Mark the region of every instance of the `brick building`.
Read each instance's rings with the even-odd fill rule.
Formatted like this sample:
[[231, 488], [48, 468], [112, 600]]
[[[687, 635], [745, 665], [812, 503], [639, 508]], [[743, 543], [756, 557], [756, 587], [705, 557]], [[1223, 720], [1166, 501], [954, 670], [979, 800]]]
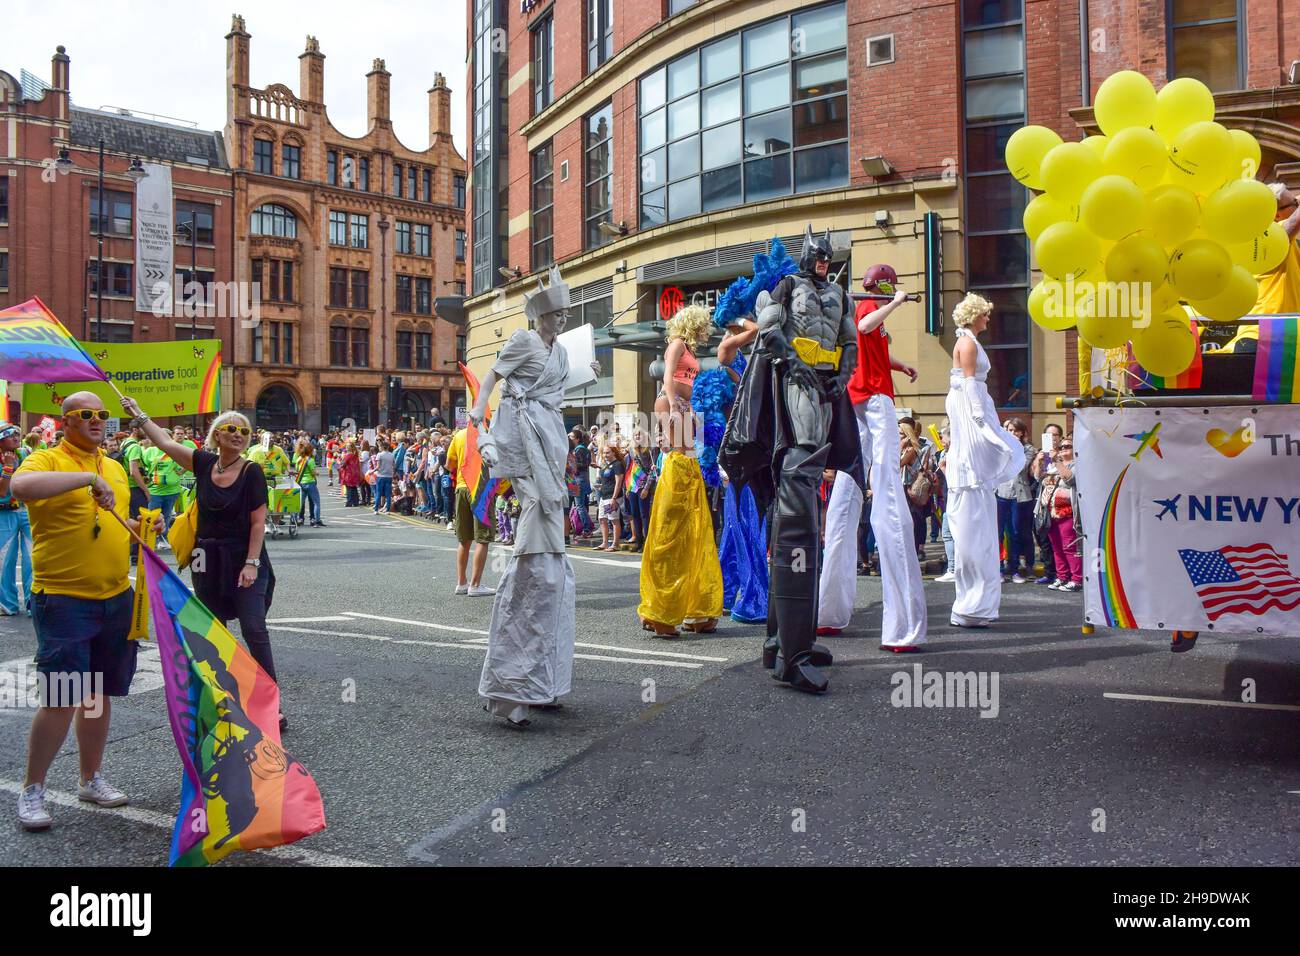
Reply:
[[[72, 105], [71, 59], [60, 46], [52, 59], [49, 83], [23, 71], [20, 79], [0, 71], [0, 308], [39, 296], [74, 334], [86, 341], [145, 342], [195, 337], [223, 339], [223, 354], [228, 356], [234, 320], [189, 312], [180, 303], [170, 310], [137, 310], [135, 181], [128, 173], [133, 160], [167, 167], [171, 173], [175, 228], [174, 266], [184, 279], [193, 260], [200, 283], [232, 280], [232, 180], [221, 134], [117, 110], [87, 110]], [[103, 273], [98, 275], [99, 231], [98, 174], [101, 143], [104, 157]], [[197, 226], [192, 243], [189, 231], [192, 222]]]
[[709, 303], [776, 236], [797, 244], [806, 223], [831, 230], [846, 282], [876, 261], [894, 264], [906, 288], [927, 294], [892, 321], [893, 353], [922, 372], [917, 386], [900, 381], [900, 405], [931, 417], [942, 414], [953, 335], [949, 312], [965, 289], [979, 290], [998, 307], [985, 341], [993, 366], [990, 387], [1004, 409], [1044, 421], [1055, 414], [1053, 398], [1076, 388], [1075, 336], [1041, 333], [1026, 317], [1026, 295], [1036, 277], [1020, 219], [1029, 194], [1005, 173], [1001, 151], [1011, 132], [1027, 122], [1049, 125], [1071, 140], [1092, 132], [1091, 97], [1107, 75], [1129, 66], [1145, 72], [1157, 86], [1177, 75], [1196, 75], [1215, 89], [1222, 123], [1254, 132], [1264, 147], [1264, 179], [1300, 161], [1300, 87], [1293, 83], [1292, 58], [1300, 56], [1300, 0], [1169, 0], [1163, 4], [1121, 0], [955, 0], [919, 5], [890, 0], [660, 0], [629, 4], [603, 0], [468, 0], [471, 286], [466, 307], [470, 364], [481, 373], [510, 332], [523, 325], [522, 294], [555, 261], [575, 292], [574, 321], [596, 324], [607, 375], [570, 401], [570, 419], [593, 421], [595, 411], [648, 411], [654, 391], [648, 368], [662, 345], [662, 318], [683, 300]]
[[235, 16], [227, 38], [227, 141], [235, 193], [234, 258], [239, 279], [262, 283], [262, 323], [241, 333], [234, 349], [236, 404], [265, 425], [321, 429], [354, 419], [358, 427], [408, 417], [425, 424], [433, 410], [449, 408], [452, 388], [462, 381], [456, 369], [460, 328], [453, 320], [465, 273], [465, 162], [452, 145], [449, 87], [438, 73], [429, 92], [429, 147], [410, 149], [395, 136], [390, 118], [390, 75], [377, 58], [368, 77], [368, 132], [358, 139], [339, 133], [329, 120], [324, 99], [324, 54], [311, 36], [301, 57], [298, 94], [278, 83], [258, 90], [249, 83], [250, 36], [243, 17]]

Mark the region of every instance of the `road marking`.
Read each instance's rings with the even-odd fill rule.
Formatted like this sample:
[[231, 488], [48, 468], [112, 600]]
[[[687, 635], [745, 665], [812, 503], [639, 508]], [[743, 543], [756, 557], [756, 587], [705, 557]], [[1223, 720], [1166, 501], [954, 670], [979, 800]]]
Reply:
[[271, 624], [312, 623], [347, 621], [349, 618], [339, 615], [334, 615], [332, 616], [304, 617], [291, 617], [272, 619], [267, 619], [266, 623]]
[[480, 635], [488, 635], [488, 631], [477, 629], [438, 624], [430, 622], [395, 618], [360, 612], [344, 611], [343, 614], [350, 618], [361, 618], [428, 628], [439, 630]]
[[1191, 704], [1261, 710], [1300, 711], [1300, 705], [1291, 705], [1256, 703], [1233, 701], [1144, 695], [1115, 693], [1104, 693], [1103, 697], [1109, 699]]
[[[728, 658], [704, 656], [637, 648], [632, 648], [580, 642], [575, 642], [575, 647], [615, 651], [635, 654], [679, 658], [696, 661], [720, 663], [727, 663]], [[482, 645], [487, 643], [486, 639], [478, 639], [468, 642]]]
[[[128, 806], [112, 808], [103, 808], [78, 799], [76, 795], [46, 788], [45, 800], [52, 804], [84, 810], [93, 813], [113, 815], [133, 822], [142, 823], [171, 833], [175, 818], [156, 811]], [[287, 862], [299, 862], [310, 866], [327, 867], [373, 867], [378, 864], [350, 858], [326, 852], [310, 850], [296, 845], [289, 845], [253, 851]], [[16, 781], [0, 778], [0, 789], [17, 795], [21, 793], [23, 787]]]
[[[349, 637], [381, 642], [439, 648], [464, 649], [482, 653], [486, 650], [485, 642], [480, 640], [459, 643], [437, 642], [395, 638], [382, 635], [320, 629], [316, 630], [291, 626], [273, 625], [268, 622], [268, 627], [275, 630], [329, 636]], [[701, 663], [582, 654], [574, 654], [575, 659], [597, 661], [699, 669], [703, 667]], [[395, 621], [390, 618], [380, 618], [380, 620]], [[419, 624], [425, 622], [398, 622]], [[484, 633], [480, 631], [472, 633]]]
[[[135, 675], [128, 691], [129, 696], [135, 696], [157, 690], [164, 686], [160, 655], [156, 643], [145, 641], [140, 641]], [[14, 680], [21, 675], [25, 677], [25, 685], [20, 688], [15, 686], [14, 690], [23, 701], [27, 700], [36, 681], [37, 669], [32, 657], [26, 657], [0, 662], [0, 673], [10, 674]]]

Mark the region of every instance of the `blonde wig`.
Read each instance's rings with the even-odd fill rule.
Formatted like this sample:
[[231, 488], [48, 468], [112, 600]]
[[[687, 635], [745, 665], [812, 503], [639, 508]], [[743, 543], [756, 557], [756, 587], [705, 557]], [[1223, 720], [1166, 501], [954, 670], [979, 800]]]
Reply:
[[[215, 435], [218, 428], [223, 425], [231, 423], [251, 427], [249, 420], [241, 413], [231, 410], [217, 416], [210, 425], [204, 444], [205, 449], [215, 452], [218, 448]], [[250, 446], [252, 442], [252, 437], [250, 433]]]
[[968, 293], [962, 301], [954, 308], [953, 315], [954, 324], [959, 328], [965, 328], [971, 325], [980, 315], [989, 314], [993, 309], [992, 303], [975, 293]]
[[690, 305], [679, 310], [667, 324], [667, 338], [670, 342], [677, 337], [683, 339], [688, 346], [699, 347], [707, 344], [713, 328], [710, 309], [699, 305]]

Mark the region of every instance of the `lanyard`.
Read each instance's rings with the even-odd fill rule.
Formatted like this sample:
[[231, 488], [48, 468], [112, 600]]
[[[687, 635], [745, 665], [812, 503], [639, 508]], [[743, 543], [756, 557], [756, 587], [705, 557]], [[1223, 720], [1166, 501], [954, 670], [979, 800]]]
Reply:
[[[100, 509], [92, 494], [93, 519], [92, 538], [98, 538], [101, 532], [99, 513]], [[92, 473], [87, 469], [83, 468], [81, 462], [73, 455], [63, 451], [62, 444], [54, 450], [65, 456], [77, 466], [77, 470], [88, 474]], [[102, 464], [103, 455], [97, 450], [95, 454], [95, 472], [101, 480], [103, 476]]]

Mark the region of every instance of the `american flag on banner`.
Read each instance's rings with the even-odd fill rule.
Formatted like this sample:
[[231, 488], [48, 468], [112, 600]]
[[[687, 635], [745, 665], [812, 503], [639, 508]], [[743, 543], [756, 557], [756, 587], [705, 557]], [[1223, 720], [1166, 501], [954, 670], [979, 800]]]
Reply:
[[1261, 615], [1274, 608], [1287, 611], [1300, 607], [1300, 580], [1289, 570], [1286, 555], [1281, 555], [1270, 545], [1261, 543], [1247, 546], [1225, 546], [1216, 551], [1179, 550], [1180, 557], [1210, 621], [1214, 621], [1225, 614], [1243, 613]]

